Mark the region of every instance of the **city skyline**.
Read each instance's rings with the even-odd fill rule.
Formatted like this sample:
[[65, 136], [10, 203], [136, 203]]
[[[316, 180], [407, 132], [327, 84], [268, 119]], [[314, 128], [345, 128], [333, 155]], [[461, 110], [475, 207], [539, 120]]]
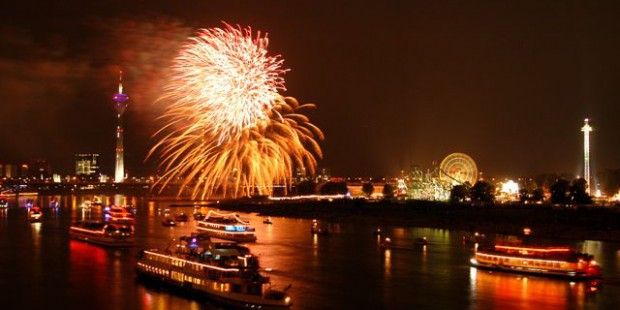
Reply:
[[[477, 10], [456, 5], [437, 10], [433, 5], [420, 3], [346, 7], [340, 3], [331, 3], [330, 8], [362, 26], [357, 32], [349, 25], [301, 4], [281, 8], [274, 2], [239, 6], [222, 4], [204, 5], [219, 14], [197, 16], [185, 8], [167, 12], [157, 3], [144, 12], [130, 4], [126, 8], [119, 28], [118, 17], [101, 16], [106, 4], [91, 6], [75, 4], [80, 10], [49, 9], [68, 19], [62, 22], [43, 16], [32, 24], [18, 21], [34, 14], [28, 3], [13, 8], [13, 18], [3, 18], [1, 32], [7, 35], [7, 44], [0, 52], [4, 75], [0, 83], [9, 103], [0, 108], [3, 115], [14, 115], [5, 122], [14, 131], [1, 133], [5, 144], [0, 160], [7, 162], [43, 157], [60, 171], [72, 171], [72, 154], [80, 152], [101, 153], [102, 169], [112, 175], [114, 140], [109, 137], [115, 126], [114, 113], [109, 106], [109, 91], [115, 84], [114, 73], [127, 66], [125, 87], [132, 93], [132, 110], [127, 111], [126, 164], [129, 175], [151, 174], [157, 163], [150, 161], [144, 163], [145, 154], [154, 141], [150, 138], [157, 126], [154, 119], [158, 111], [154, 104], [163, 73], [158, 68], [177, 53], [165, 43], [176, 44], [202, 26], [216, 26], [224, 17], [232, 23], [252, 24], [267, 32], [274, 41], [272, 51], [287, 55], [284, 65], [292, 70], [286, 74], [288, 92], [302, 101], [318, 103], [318, 109], [311, 116], [327, 136], [321, 144], [325, 154], [318, 166], [329, 167], [334, 175], [395, 175], [413, 165], [425, 167], [453, 152], [463, 152], [473, 156], [485, 174], [499, 176], [521, 176], [555, 172], [579, 175], [583, 170], [580, 138], [574, 134], [574, 129], [586, 115], [598, 129], [592, 136], [593, 171], [618, 167], [620, 152], [614, 141], [619, 124], [612, 119], [618, 113], [613, 87], [619, 80], [617, 74], [603, 68], [619, 66], [610, 51], [620, 44], [613, 34], [618, 27], [610, 12], [618, 11], [618, 5], [566, 4], [551, 8], [531, 2], [506, 6], [477, 3]], [[274, 16], [292, 12], [308, 21], [324, 21], [323, 26], [289, 20], [276, 22]], [[420, 23], [404, 24], [407, 13], [420, 18]], [[463, 20], [447, 19], [456, 10], [462, 10]], [[334, 49], [343, 35], [349, 36], [341, 49]], [[103, 42], [109, 42], [110, 48], [103, 52], [96, 48]], [[515, 37], [515, 44], [501, 40], [504, 35]], [[376, 23], [364, 24], [360, 21], [370, 16]], [[265, 14], [250, 15], [259, 6]], [[341, 50], [346, 50], [351, 57], [343, 57]], [[511, 24], [532, 26], [510, 28]]]

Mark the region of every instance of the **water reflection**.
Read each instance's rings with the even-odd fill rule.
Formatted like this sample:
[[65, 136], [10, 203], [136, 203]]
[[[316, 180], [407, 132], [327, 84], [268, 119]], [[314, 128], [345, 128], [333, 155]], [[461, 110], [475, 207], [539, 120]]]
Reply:
[[[108, 292], [111, 284], [108, 280], [107, 276], [108, 262], [107, 253], [104, 248], [79, 241], [69, 240], [69, 259], [70, 267], [69, 279], [71, 286], [77, 290], [77, 294], [91, 294], [87, 297], [94, 299], [90, 302], [94, 305], [97, 304], [107, 304], [110, 302], [105, 300], [110, 295], [98, 292]], [[87, 288], [83, 288], [86, 284]]]
[[383, 253], [384, 275], [384, 276], [388, 277], [391, 275], [392, 261], [392, 254], [391, 249], [385, 249]]
[[569, 306], [579, 308], [583, 307], [587, 297], [597, 292], [600, 288], [600, 281], [571, 282], [565, 280], [540, 277], [531, 277], [508, 273], [480, 270], [470, 266], [470, 283], [471, 301], [477, 301], [484, 300], [486, 304], [490, 303], [494, 309], [511, 309], [515, 308], [532, 309], [563, 309]]
[[[272, 225], [262, 225], [263, 215], [243, 214], [256, 228], [258, 243], [248, 245], [253, 253], [258, 254], [262, 268], [274, 268], [264, 272], [276, 286], [283, 287], [293, 283], [290, 293], [296, 303], [295, 309], [314, 308], [371, 308], [375, 309], [454, 308], [510, 309], [575, 308], [618, 304], [620, 300], [617, 282], [620, 254], [618, 244], [590, 241], [574, 243], [578, 249], [592, 253], [603, 266], [606, 278], [604, 289], [582, 282], [571, 283], [567, 281], [477, 270], [469, 267], [468, 262], [476, 243], [464, 240], [465, 232], [438, 229], [382, 226], [383, 237], [373, 234], [377, 223], [326, 223], [334, 233], [327, 236], [309, 233], [311, 220], [275, 218]], [[10, 208], [8, 216], [0, 210], [0, 230], [7, 229], [0, 238], [0, 278], [19, 278], [5, 270], [13, 269], [42, 278], [53, 275], [64, 284], [46, 290], [44, 298], [53, 298], [65, 292], [77, 300], [69, 302], [73, 307], [87, 303], [106, 309], [204, 309], [207, 305], [166, 290], [135, 283], [134, 267], [137, 249], [164, 246], [172, 239], [195, 231], [195, 222], [192, 217], [188, 223], [170, 229], [161, 225], [165, 212], [157, 213], [169, 208], [172, 215], [182, 211], [190, 215], [194, 207], [171, 207], [169, 202], [149, 201], [133, 197], [125, 199], [138, 207], [136, 226], [137, 248], [120, 251], [108, 249], [67, 239], [68, 226], [71, 221], [82, 218], [96, 218], [100, 208], [92, 208], [89, 212], [78, 206], [93, 196], [60, 196], [62, 211], [53, 219], [45, 216], [42, 223], [28, 224], [23, 209]], [[391, 237], [395, 247], [385, 250], [380, 249], [381, 238]], [[15, 285], [15, 291], [27, 291], [30, 283]], [[415, 241], [426, 236], [429, 242], [426, 246]], [[114, 196], [101, 196], [102, 201], [112, 201]], [[48, 197], [38, 197], [38, 202], [47, 202]], [[51, 270], [56, 263], [63, 268]]]

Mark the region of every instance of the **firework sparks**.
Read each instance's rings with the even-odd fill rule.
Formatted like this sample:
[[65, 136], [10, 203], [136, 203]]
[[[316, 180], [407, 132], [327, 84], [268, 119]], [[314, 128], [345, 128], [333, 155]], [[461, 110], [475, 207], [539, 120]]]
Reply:
[[201, 30], [196, 37], [192, 38], [177, 58], [173, 67], [174, 77], [166, 89], [166, 98], [180, 106], [199, 104], [202, 121], [213, 123], [208, 129], [212, 135], [218, 137], [218, 142], [223, 143], [228, 139], [234, 139], [243, 129], [255, 126], [257, 122], [267, 119], [267, 112], [273, 108], [273, 103], [278, 96], [278, 90], [285, 90], [283, 75], [287, 70], [282, 68], [283, 59], [279, 56], [267, 56], [268, 36], [262, 36], [259, 31], [254, 37], [250, 28], [232, 27], [226, 23], [224, 28], [213, 28]]
[[158, 184], [162, 189], [172, 183], [180, 182], [179, 194], [186, 188], [191, 189], [191, 197], [204, 199], [217, 194], [235, 197], [241, 195], [270, 194], [272, 185], [276, 184], [289, 185], [293, 170], [297, 167], [313, 171], [316, 167], [316, 157], [322, 155], [316, 139], [323, 139], [323, 133], [302, 113], [306, 109], [315, 108], [313, 104], [299, 104], [293, 97], [282, 97], [277, 90], [284, 90], [282, 60], [279, 56], [273, 57], [267, 56], [267, 37], [257, 33], [254, 38], [250, 29], [235, 28], [228, 25], [223, 29], [215, 28], [200, 31], [181, 52], [172, 68], [173, 76], [161, 100], [167, 103], [166, 113], [161, 117], [167, 121], [158, 134], [161, 138], [148, 155], [159, 152], [164, 173]]

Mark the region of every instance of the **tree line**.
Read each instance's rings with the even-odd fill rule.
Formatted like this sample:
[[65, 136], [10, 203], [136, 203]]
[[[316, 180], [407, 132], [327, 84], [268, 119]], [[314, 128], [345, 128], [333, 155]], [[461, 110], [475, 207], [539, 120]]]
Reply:
[[[561, 178], [555, 181], [549, 188], [550, 198], [550, 202], [554, 204], [592, 204], [592, 197], [587, 193], [587, 181], [583, 178], [575, 179], [571, 182], [565, 179]], [[453, 186], [450, 193], [450, 202], [457, 203], [469, 202], [490, 204], [495, 202], [496, 187], [488, 181], [480, 180], [472, 186], [468, 183]], [[544, 201], [544, 189], [541, 187], [529, 188], [525, 187], [519, 190], [519, 200], [523, 203], [536, 203]]]

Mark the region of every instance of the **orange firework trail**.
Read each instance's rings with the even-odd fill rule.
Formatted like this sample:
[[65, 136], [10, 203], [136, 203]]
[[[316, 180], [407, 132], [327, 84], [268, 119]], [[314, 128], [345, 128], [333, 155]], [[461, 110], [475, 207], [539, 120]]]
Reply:
[[289, 185], [294, 168], [305, 168], [312, 172], [316, 167], [316, 156], [321, 156], [321, 150], [316, 140], [323, 139], [323, 133], [301, 112], [316, 107], [312, 104], [299, 104], [293, 97], [282, 97], [277, 90], [285, 90], [282, 65], [283, 61], [279, 56], [267, 56], [268, 39], [259, 32], [254, 37], [250, 28], [233, 27], [226, 24], [224, 28], [214, 28], [202, 30], [183, 49], [172, 67], [173, 76], [160, 100], [168, 104], [165, 112], [161, 117], [166, 123], [156, 134], [161, 140], [150, 150], [149, 157], [158, 150], [164, 174], [157, 183], [161, 190], [171, 183], [180, 184], [179, 195], [186, 189], [190, 189], [192, 198], [205, 199], [217, 194], [236, 197], [240, 195], [270, 194], [273, 184]]

